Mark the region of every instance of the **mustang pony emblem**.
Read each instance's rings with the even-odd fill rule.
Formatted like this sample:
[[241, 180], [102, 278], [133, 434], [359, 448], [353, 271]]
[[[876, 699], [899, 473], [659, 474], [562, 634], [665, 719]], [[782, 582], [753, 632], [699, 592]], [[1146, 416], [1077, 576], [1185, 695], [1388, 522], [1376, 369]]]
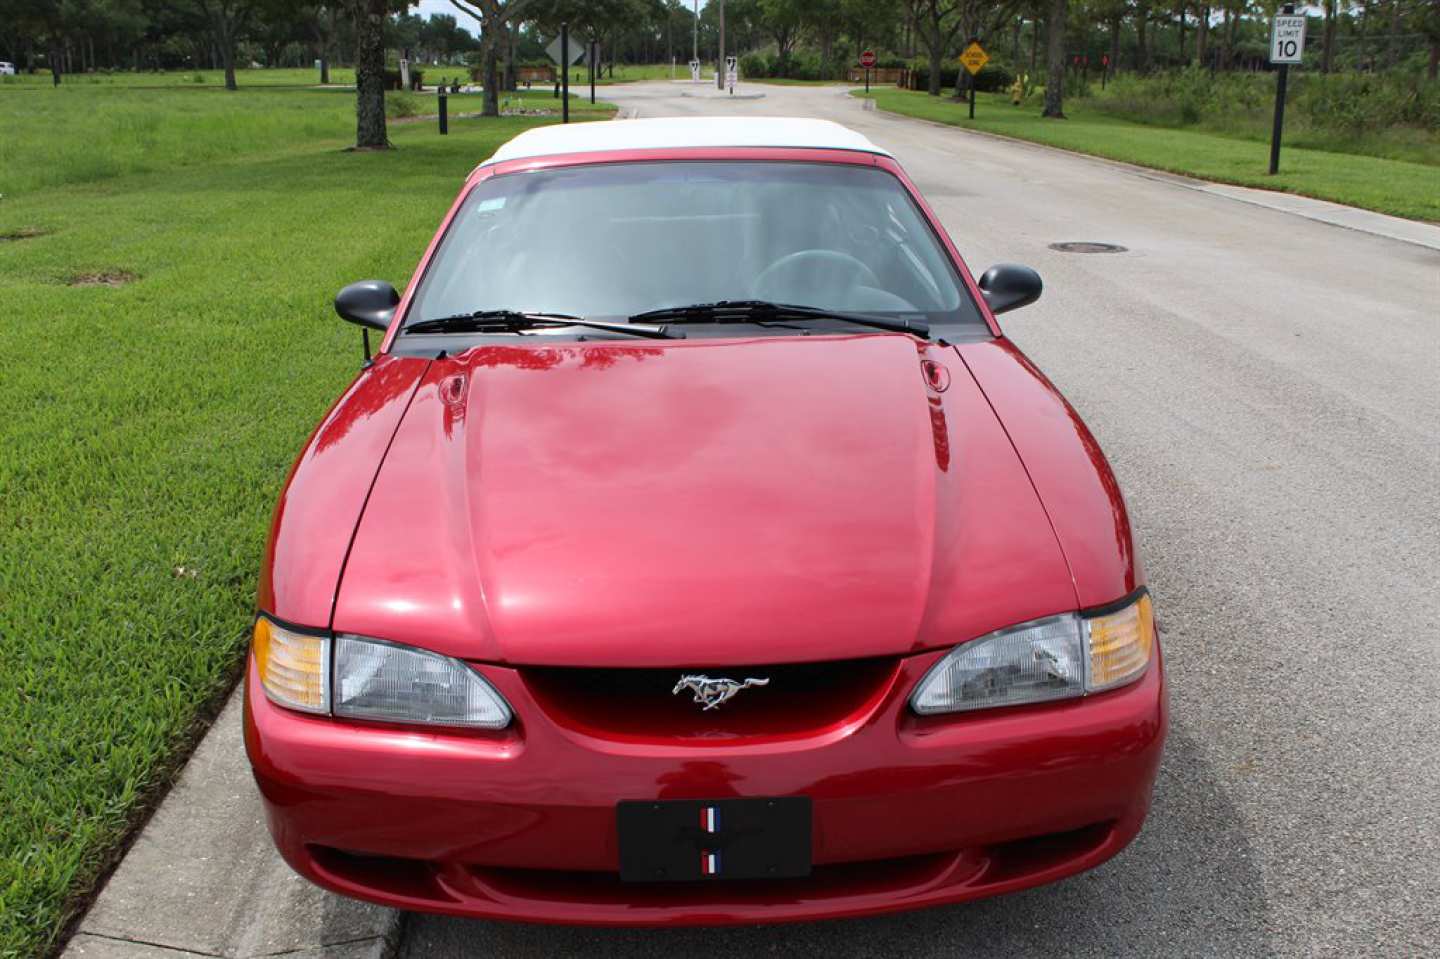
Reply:
[[683, 675], [672, 690], [672, 695], [678, 694], [683, 690], [689, 688], [693, 693], [693, 701], [703, 705], [703, 710], [710, 710], [716, 708], [736, 695], [740, 690], [755, 686], [765, 686], [771, 681], [767, 678], [747, 678], [742, 682], [727, 678], [713, 678], [703, 675]]

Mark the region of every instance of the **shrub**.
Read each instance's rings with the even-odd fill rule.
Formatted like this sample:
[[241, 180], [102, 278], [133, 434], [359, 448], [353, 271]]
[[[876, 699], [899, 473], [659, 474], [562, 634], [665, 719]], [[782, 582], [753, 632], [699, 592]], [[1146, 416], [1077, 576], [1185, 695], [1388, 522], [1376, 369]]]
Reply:
[[[1286, 140], [1297, 145], [1440, 164], [1440, 85], [1425, 82], [1419, 72], [1394, 71], [1387, 74], [1340, 73], [1327, 75], [1311, 72], [1292, 74], [1286, 117]], [[1144, 77], [1121, 73], [1090, 101], [1102, 112], [1133, 121], [1172, 127], [1192, 126], [1218, 133], [1252, 139], [1268, 139], [1272, 123], [1275, 83], [1273, 73], [1214, 73], [1194, 66]]]
[[418, 98], [409, 92], [393, 92], [385, 97], [385, 109], [387, 118], [405, 118], [419, 115], [421, 111]]
[[[1010, 69], [995, 63], [988, 63], [975, 75], [976, 89], [981, 92], [992, 92], [1006, 90], [1014, 83], [1015, 75]], [[941, 89], [955, 88], [963, 76], [968, 78], [968, 73], [960, 66], [941, 68]], [[928, 90], [929, 72], [927, 65], [915, 68], [916, 89]]]
[[769, 61], [765, 55], [760, 53], [750, 53], [741, 57], [739, 63], [740, 77], [745, 78], [765, 78], [771, 76], [770, 70], [771, 66]]

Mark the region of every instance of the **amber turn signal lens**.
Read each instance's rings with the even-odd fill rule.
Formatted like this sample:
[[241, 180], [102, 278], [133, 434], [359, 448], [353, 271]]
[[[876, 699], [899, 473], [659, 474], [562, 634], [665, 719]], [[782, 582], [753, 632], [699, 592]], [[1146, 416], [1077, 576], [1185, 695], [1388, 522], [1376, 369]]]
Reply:
[[1155, 629], [1151, 599], [1148, 593], [1143, 593], [1133, 604], [1118, 611], [1085, 619], [1088, 635], [1089, 661], [1088, 691], [1097, 691], [1115, 687], [1138, 678], [1149, 664], [1155, 645]]
[[255, 623], [252, 646], [255, 669], [268, 698], [282, 706], [307, 712], [324, 713], [329, 711], [328, 678], [329, 674], [330, 642], [328, 637], [309, 635], [281, 627], [260, 616]]

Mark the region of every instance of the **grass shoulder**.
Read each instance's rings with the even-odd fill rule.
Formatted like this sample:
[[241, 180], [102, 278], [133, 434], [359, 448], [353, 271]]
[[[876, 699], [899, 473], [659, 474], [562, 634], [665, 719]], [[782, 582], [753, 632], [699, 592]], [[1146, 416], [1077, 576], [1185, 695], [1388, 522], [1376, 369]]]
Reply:
[[923, 92], [884, 88], [867, 93], [856, 88], [851, 94], [875, 100], [878, 108], [912, 117], [987, 132], [1213, 181], [1294, 193], [1423, 221], [1440, 221], [1440, 168], [1420, 163], [1288, 146], [1282, 152], [1281, 174], [1267, 176], [1268, 144], [1260, 141], [1138, 123], [1101, 114], [1080, 98], [1067, 101], [1065, 121], [1041, 118], [1038, 105], [1013, 106], [1005, 94], [980, 94], [975, 121], [969, 120], [966, 103], [945, 96], [933, 97]]
[[[0, 956], [43, 956], [158, 795], [241, 664], [269, 516], [289, 465], [310, 429], [360, 365], [359, 334], [335, 317], [329, 300], [348, 281], [371, 276], [403, 283], [468, 171], [508, 138], [554, 118], [526, 116], [454, 121], [446, 138], [425, 122], [391, 126], [392, 151], [343, 153], [354, 125], [352, 97], [296, 90], [234, 95], [189, 92], [136, 105], [126, 96], [174, 92], [92, 88], [93, 96], [64, 94], [42, 109], [57, 119], [91, 118], [88, 149], [113, 157], [100, 176], [58, 183], [29, 175], [0, 201], [0, 295], [8, 304], [12, 349], [0, 354], [0, 401], [9, 412], [0, 425], [0, 530], [0, 636], [4, 636], [5, 672], [0, 695]], [[0, 110], [24, 123], [6, 129], [26, 165], [53, 163], [48, 126], [0, 96]], [[137, 138], [127, 127], [148, 105], [166, 105], [144, 129], [145, 163], [128, 163]], [[231, 146], [197, 160], [185, 144], [202, 134]], [[269, 122], [284, 132], [237, 143]]]

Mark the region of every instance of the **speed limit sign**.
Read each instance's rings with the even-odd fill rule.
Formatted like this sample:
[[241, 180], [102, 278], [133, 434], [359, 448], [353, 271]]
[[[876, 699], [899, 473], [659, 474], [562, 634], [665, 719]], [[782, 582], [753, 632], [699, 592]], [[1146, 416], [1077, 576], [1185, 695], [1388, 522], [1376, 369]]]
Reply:
[[1297, 15], [1277, 15], [1274, 19], [1272, 27], [1270, 58], [1271, 64], [1300, 64], [1303, 59], [1306, 17]]

